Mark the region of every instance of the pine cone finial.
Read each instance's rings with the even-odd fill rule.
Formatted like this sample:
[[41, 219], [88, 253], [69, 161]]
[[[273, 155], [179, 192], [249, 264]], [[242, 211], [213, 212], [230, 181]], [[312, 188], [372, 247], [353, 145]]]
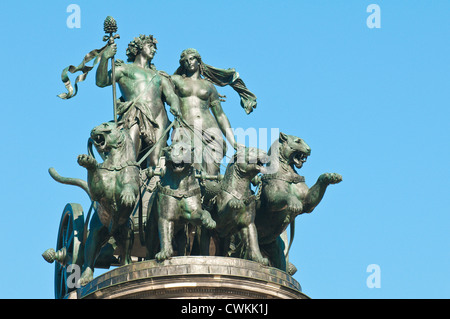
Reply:
[[111, 16], [107, 16], [104, 22], [104, 29], [105, 33], [116, 33], [118, 29], [116, 20], [112, 17]]

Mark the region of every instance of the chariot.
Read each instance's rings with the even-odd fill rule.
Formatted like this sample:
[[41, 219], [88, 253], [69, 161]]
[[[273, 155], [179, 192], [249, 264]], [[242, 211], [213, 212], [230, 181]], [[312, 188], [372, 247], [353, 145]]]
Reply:
[[[288, 261], [288, 253], [294, 237], [294, 221], [296, 216], [311, 212], [320, 203], [328, 185], [341, 182], [343, 177], [335, 173], [323, 173], [311, 188], [307, 187], [304, 179], [294, 168], [301, 168], [310, 153], [310, 148], [302, 139], [282, 133], [267, 152], [237, 143], [230, 123], [221, 106], [223, 98], [214, 87], [230, 85], [241, 97], [241, 105], [249, 115], [256, 106], [256, 96], [248, 90], [234, 68], [220, 69], [204, 64], [196, 49], [185, 49], [180, 56], [180, 66], [172, 76], [162, 71], [157, 71], [151, 62], [158, 42], [151, 36], [141, 35], [130, 43], [127, 52], [129, 64], [117, 61], [122, 71], [117, 74], [122, 80], [116, 83], [115, 65], [117, 26], [113, 17], [107, 17], [104, 24], [106, 46], [89, 52], [78, 67], [69, 66], [63, 70], [62, 79], [69, 92], [58, 96], [66, 100], [76, 95], [77, 87], [72, 87], [66, 72], [84, 72], [75, 83], [82, 81], [97, 62], [96, 85], [100, 87], [113, 86], [114, 120], [99, 125], [92, 130], [88, 142], [88, 154], [78, 155], [78, 164], [87, 170], [88, 180], [60, 176], [52, 167], [49, 174], [58, 182], [81, 187], [89, 196], [91, 203], [86, 216], [80, 203], [68, 203], [64, 208], [60, 221], [55, 249], [47, 249], [42, 255], [47, 262], [55, 263], [54, 286], [56, 299], [67, 298], [75, 289], [92, 281], [94, 268], [106, 269], [148, 259], [163, 261], [174, 256], [227, 256], [253, 260], [264, 266], [271, 266], [292, 274], [295, 270]], [[220, 174], [220, 166], [226, 152], [226, 141], [237, 151], [226, 168], [224, 176]], [[169, 105], [174, 121], [152, 114], [165, 114], [165, 104]], [[127, 94], [117, 101], [115, 92], [117, 83]], [[191, 226], [197, 229], [198, 241], [195, 251], [193, 245]], [[166, 148], [161, 141], [166, 143], [172, 126], [172, 144]], [[94, 157], [93, 144], [104, 162], [100, 163]], [[288, 246], [286, 232], [288, 225], [292, 231]], [[201, 159], [201, 165], [195, 166], [192, 158]], [[84, 65], [95, 58], [93, 67]], [[111, 58], [111, 72], [107, 70]], [[269, 173], [264, 165], [272, 169]], [[272, 167], [269, 158], [274, 160]]]
[[[50, 263], [55, 263], [54, 280], [54, 290], [56, 299], [63, 299], [67, 297], [69, 293], [80, 287], [78, 280], [82, 272], [85, 259], [84, 253], [90, 230], [90, 223], [96, 213], [99, 206], [98, 202], [92, 201], [86, 214], [81, 204], [75, 203], [67, 203], [63, 210], [60, 220], [56, 242], [56, 248], [49, 248], [42, 255], [45, 260]], [[130, 217], [130, 222], [134, 237], [131, 252], [131, 257], [133, 262], [144, 261], [147, 257], [146, 237], [145, 233], [147, 221], [147, 207], [151, 206], [153, 202], [155, 192], [158, 184], [157, 179], [149, 178], [145, 179], [141, 178], [141, 200], [137, 201]], [[95, 261], [95, 269], [107, 269], [120, 266], [124, 264], [120, 257], [120, 252], [112, 235], [104, 246], [103, 245]], [[151, 171], [153, 176], [164, 176], [165, 157], [161, 157], [158, 166]], [[222, 176], [211, 176], [203, 174], [196, 174], [196, 178], [203, 180], [220, 180]], [[141, 176], [146, 174], [141, 169]]]
[[[56, 248], [47, 249], [43, 254], [44, 259], [50, 263], [55, 262], [54, 281], [54, 290], [56, 299], [63, 299], [72, 291], [79, 287], [77, 281], [82, 270], [84, 262], [84, 250], [87, 238], [89, 234], [89, 224], [90, 216], [97, 208], [97, 203], [93, 202], [87, 214], [86, 215], [81, 205], [77, 203], [69, 203], [65, 206], [61, 216], [56, 243]], [[122, 263], [118, 257], [117, 248], [113, 236], [109, 241], [103, 246], [95, 262], [95, 268], [104, 269], [108, 269], [112, 266], [120, 266]], [[135, 239], [131, 254], [134, 261], [139, 261], [145, 258], [146, 251], [139, 239], [139, 227], [135, 227]], [[138, 209], [135, 209], [135, 213], [132, 217], [134, 223], [138, 224]]]

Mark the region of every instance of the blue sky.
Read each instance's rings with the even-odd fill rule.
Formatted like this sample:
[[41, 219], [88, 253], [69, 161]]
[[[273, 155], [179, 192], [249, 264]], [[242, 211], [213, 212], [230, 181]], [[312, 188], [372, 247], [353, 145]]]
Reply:
[[[77, 154], [86, 153], [86, 140], [93, 127], [112, 118], [112, 96], [110, 88], [101, 89], [95, 86], [93, 74], [89, 75], [75, 98], [65, 101], [55, 97], [66, 90], [60, 79], [61, 70], [69, 64], [77, 65], [88, 51], [103, 46], [103, 20], [109, 14], [117, 20], [120, 35], [117, 58], [124, 59], [127, 43], [138, 34], [153, 34], [159, 42], [154, 62], [157, 68], [172, 74], [178, 66], [179, 55], [183, 49], [192, 47], [198, 50], [207, 64], [222, 68], [235, 67], [247, 85], [258, 96], [258, 108], [248, 117], [241, 108], [237, 95], [229, 88], [219, 88], [219, 93], [228, 95], [223, 107], [234, 128], [277, 128], [282, 132], [303, 138], [312, 147], [312, 154], [300, 172], [311, 187], [322, 172], [342, 173], [343, 182], [329, 187], [322, 202], [311, 215], [298, 216], [291, 260], [299, 269], [295, 277], [311, 298], [450, 298], [450, 243], [449, 148], [450, 52], [449, 1], [324, 1], [145, 1], [123, 2], [75, 1], [0, 2], [0, 16], [3, 44], [0, 57], [3, 62], [1, 79], [4, 141], [1, 159], [1, 226], [0, 298], [53, 298], [53, 268], [40, 257], [44, 250], [55, 245], [60, 216], [66, 203], [75, 202], [89, 209], [89, 200], [82, 190], [54, 182], [46, 171], [53, 166], [64, 176], [85, 178], [87, 172], [76, 163]], [[381, 10], [381, 28], [368, 28], [366, 7], [377, 3]], [[81, 8], [81, 28], [68, 28], [66, 21], [70, 13], [65, 11], [71, 2]], [[381, 288], [369, 288], [367, 266], [377, 264], [381, 272]]]

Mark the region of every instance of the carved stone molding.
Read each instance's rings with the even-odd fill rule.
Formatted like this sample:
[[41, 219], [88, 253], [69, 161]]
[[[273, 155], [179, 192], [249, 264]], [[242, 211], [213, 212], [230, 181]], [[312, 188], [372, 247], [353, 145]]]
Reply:
[[134, 263], [114, 269], [96, 278], [86, 286], [78, 289], [68, 298], [98, 299], [133, 298], [146, 299], [176, 299], [180, 298], [231, 299], [308, 299], [306, 295], [302, 293], [300, 284], [286, 273], [275, 268], [264, 266], [252, 261], [234, 258], [218, 257], [190, 256], [186, 257], [175, 257], [160, 263], [153, 260]]

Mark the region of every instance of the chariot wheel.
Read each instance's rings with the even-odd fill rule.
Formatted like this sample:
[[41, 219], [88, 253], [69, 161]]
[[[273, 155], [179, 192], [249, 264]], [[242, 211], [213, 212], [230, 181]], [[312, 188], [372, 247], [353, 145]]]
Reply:
[[56, 260], [55, 267], [55, 277], [54, 286], [56, 299], [63, 299], [67, 294], [76, 289], [76, 286], [79, 276], [70, 276], [73, 274], [81, 274], [81, 268], [83, 264], [84, 250], [83, 242], [84, 228], [84, 218], [82, 206], [75, 203], [70, 203], [65, 206], [61, 219], [57, 238], [56, 251], [51, 248], [45, 251], [43, 254], [44, 259], [51, 263]]

